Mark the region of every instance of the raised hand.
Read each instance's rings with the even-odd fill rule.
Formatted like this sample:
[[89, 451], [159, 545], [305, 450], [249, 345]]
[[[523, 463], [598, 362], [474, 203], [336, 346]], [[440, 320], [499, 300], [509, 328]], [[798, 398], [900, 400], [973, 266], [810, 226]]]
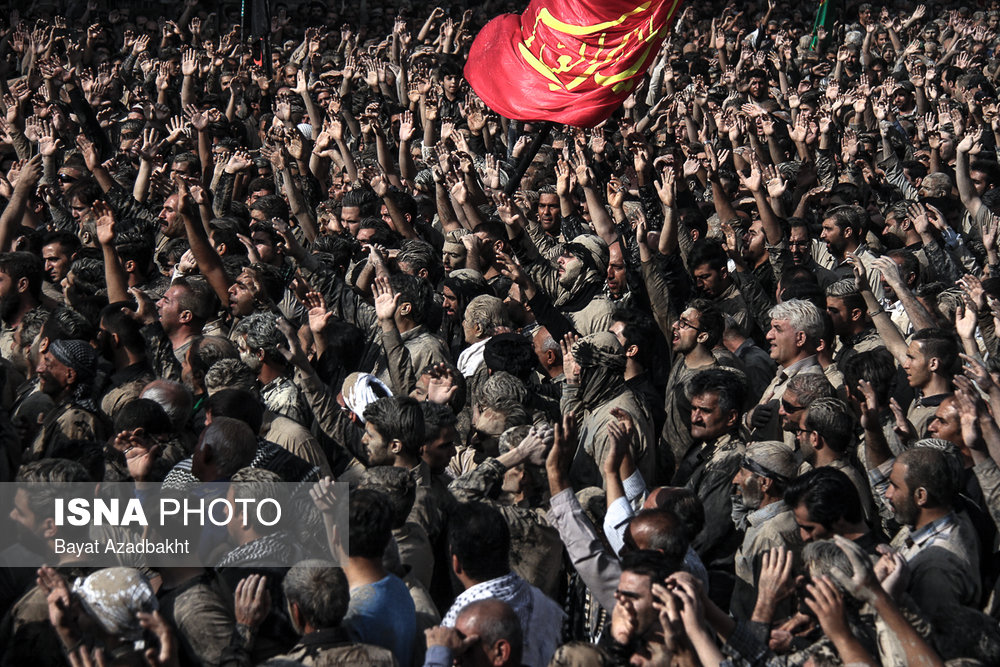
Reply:
[[198, 56], [196, 50], [192, 48], [186, 48], [182, 53], [181, 67], [183, 76], [188, 77], [192, 76], [198, 72]]
[[308, 310], [308, 322], [310, 330], [316, 335], [320, 335], [324, 332], [333, 316], [333, 313], [328, 312], [323, 296], [319, 292], [311, 291], [306, 294], [303, 302]]
[[256, 628], [262, 623], [269, 613], [271, 604], [271, 598], [267, 588], [267, 577], [259, 574], [252, 574], [238, 582], [235, 592], [235, 619], [237, 623], [252, 628]]
[[387, 277], [381, 276], [376, 278], [372, 285], [376, 315], [380, 322], [394, 322], [396, 313], [398, 306], [400, 295], [394, 292]]
[[97, 236], [99, 243], [103, 246], [108, 246], [112, 245], [115, 235], [115, 220], [111, 209], [106, 202], [99, 200], [92, 205], [91, 211], [95, 218], [97, 229]]
[[447, 405], [451, 402], [458, 390], [458, 385], [455, 374], [447, 364], [443, 363], [439, 363], [431, 369], [429, 376], [427, 394], [427, 400], [443, 405]]

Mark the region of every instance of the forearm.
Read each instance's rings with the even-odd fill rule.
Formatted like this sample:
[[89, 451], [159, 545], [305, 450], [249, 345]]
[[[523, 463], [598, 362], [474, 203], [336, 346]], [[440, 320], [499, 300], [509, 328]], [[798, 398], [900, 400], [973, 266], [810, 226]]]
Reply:
[[120, 259], [113, 244], [102, 244], [102, 249], [104, 261], [104, 268], [108, 299], [108, 303], [118, 303], [130, 300], [127, 276], [121, 264]]
[[412, 183], [416, 177], [417, 169], [411, 153], [411, 145], [409, 141], [400, 141], [399, 148], [399, 158], [400, 176], [402, 180]]
[[394, 200], [388, 196], [384, 196], [383, 202], [393, 224], [392, 225], [397, 233], [407, 239], [416, 239], [418, 236], [414, 227], [399, 208]]
[[876, 594], [874, 605], [876, 611], [896, 637], [906, 656], [906, 664], [911, 667], [944, 667], [941, 659], [903, 615], [895, 604], [885, 592], [880, 589]]
[[610, 245], [617, 236], [614, 225], [596, 191], [593, 187], [589, 186], [584, 188], [586, 199], [586, 205], [591, 217], [591, 220], [597, 233], [604, 241]]
[[195, 84], [194, 77], [190, 75], [183, 76], [181, 91], [181, 102], [182, 106], [186, 106], [190, 104], [195, 104], [197, 100], [194, 90], [195, 90]]
[[351, 182], [358, 182], [358, 169], [353, 155], [343, 137], [335, 138], [339, 150], [344, 161], [344, 168], [346, 169], [348, 178]]
[[283, 184], [285, 193], [288, 199], [290, 211], [302, 228], [306, 238], [310, 243], [318, 237], [318, 231], [314, 213], [306, 204], [299, 189], [295, 183], [290, 170], [286, 167], [283, 176]]
[[870, 289], [864, 289], [862, 293], [868, 313], [871, 317], [876, 328], [886, 347], [897, 361], [902, 364], [906, 357], [908, 345], [889, 315], [881, 306]]
[[139, 202], [145, 202], [148, 195], [149, 183], [153, 168], [152, 163], [148, 160], [142, 159], [140, 165], [133, 188], [132, 197]]

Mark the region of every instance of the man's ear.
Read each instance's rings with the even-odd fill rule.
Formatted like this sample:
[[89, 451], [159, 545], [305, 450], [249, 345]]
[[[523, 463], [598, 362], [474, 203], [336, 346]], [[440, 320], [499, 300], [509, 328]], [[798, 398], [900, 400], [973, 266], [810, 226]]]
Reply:
[[928, 362], [928, 367], [931, 372], [937, 372], [941, 366], [940, 359], [936, 357], [931, 357]]
[[725, 421], [726, 425], [731, 428], [738, 424], [740, 420], [740, 412], [737, 410], [731, 410]]
[[766, 477], [760, 476], [761, 481], [760, 486], [762, 492], [769, 495], [770, 490], [774, 483], [771, 479]]
[[394, 455], [398, 455], [401, 451], [403, 447], [402, 442], [398, 439], [393, 439], [388, 446], [389, 451]]
[[178, 319], [179, 319], [181, 323], [188, 324], [193, 318], [193, 313], [189, 310], [183, 310], [179, 315]]
[[925, 487], [917, 487], [913, 492], [913, 499], [915, 503], [918, 507], [925, 507], [928, 502], [928, 495], [927, 491]]
[[864, 320], [866, 314], [863, 310], [859, 308], [851, 309], [850, 317], [851, 321], [858, 322]]
[[452, 554], [451, 557], [451, 563], [452, 569], [456, 575], [460, 575], [463, 573], [463, 569], [456, 555]]
[[802, 331], [795, 332], [795, 343], [797, 347], [801, 348], [805, 346], [808, 341], [806, 333]]
[[626, 348], [625, 353], [626, 357], [633, 357], [637, 356], [639, 350], [637, 345], [631, 345]]
[[512, 648], [510, 642], [505, 639], [499, 639], [493, 644], [492, 650], [491, 663], [497, 667], [507, 664], [510, 659]]
[[412, 310], [412, 304], [408, 302], [404, 302], [399, 305], [398, 313], [402, 316], [409, 316]]
[[71, 368], [67, 368], [67, 380], [69, 384], [75, 384], [78, 376], [75, 370]]
[[128, 273], [133, 273], [136, 269], [136, 265], [134, 260], [126, 260], [123, 265], [124, 270]]
[[42, 521], [42, 536], [47, 539], [55, 537], [58, 531], [53, 517], [48, 517]]
[[17, 285], [17, 292], [23, 294], [28, 292], [30, 286], [28, 277], [23, 277], [18, 280]]

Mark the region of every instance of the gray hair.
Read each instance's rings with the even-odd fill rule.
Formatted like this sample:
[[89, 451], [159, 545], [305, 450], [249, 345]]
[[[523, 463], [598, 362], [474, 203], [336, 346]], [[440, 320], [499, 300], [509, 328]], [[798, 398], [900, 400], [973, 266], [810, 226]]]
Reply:
[[814, 373], [802, 373], [796, 375], [789, 380], [786, 391], [793, 393], [796, 397], [800, 405], [807, 406], [820, 398], [835, 398], [837, 393], [824, 374]]
[[501, 299], [490, 295], [479, 295], [470, 301], [465, 310], [465, 320], [471, 324], [479, 325], [484, 336], [492, 336], [498, 327], [510, 325]]
[[179, 382], [163, 379], [151, 381], [143, 390], [140, 397], [152, 400], [161, 406], [169, 418], [172, 425], [175, 429], [180, 430], [186, 425], [191, 416], [193, 408], [193, 398], [189, 389]]
[[495, 408], [503, 404], [514, 403], [525, 404], [528, 399], [528, 392], [523, 382], [513, 375], [504, 371], [500, 371], [492, 374], [479, 385], [476, 392], [476, 403], [482, 408]]
[[853, 278], [846, 278], [834, 282], [826, 288], [826, 296], [841, 298], [860, 294]]
[[205, 375], [205, 385], [209, 396], [223, 389], [241, 389], [249, 391], [253, 391], [256, 387], [257, 378], [253, 371], [240, 359], [223, 359], [214, 363]]
[[811, 302], [799, 299], [792, 299], [778, 304], [770, 310], [769, 317], [773, 320], [786, 320], [795, 331], [803, 331], [812, 342], [819, 341], [824, 333], [824, 326], [822, 317], [818, 307]]
[[282, 588], [289, 606], [293, 604], [297, 605], [307, 623], [315, 628], [334, 628], [339, 626], [347, 611], [350, 595], [347, 581], [342, 569], [325, 560], [312, 559], [299, 562], [289, 569], [282, 582]]
[[813, 578], [821, 576], [830, 576], [834, 581], [834, 585], [843, 591], [839, 583], [832, 577], [831, 572], [836, 569], [841, 571], [850, 577], [854, 575], [854, 568], [849, 558], [839, 546], [832, 540], [820, 540], [808, 543], [802, 551], [803, 563], [806, 569]]
[[264, 350], [271, 358], [281, 358], [277, 348], [287, 346], [287, 340], [277, 325], [278, 317], [273, 313], [265, 311], [253, 313], [240, 321], [235, 332], [245, 334], [247, 346], [253, 352]]
[[208, 446], [212, 448], [216, 458], [219, 462], [217, 466], [221, 477], [230, 477], [240, 469], [250, 465], [256, 455], [257, 447], [257, 438], [247, 424], [236, 419], [225, 417], [214, 417], [202, 434], [202, 446]]

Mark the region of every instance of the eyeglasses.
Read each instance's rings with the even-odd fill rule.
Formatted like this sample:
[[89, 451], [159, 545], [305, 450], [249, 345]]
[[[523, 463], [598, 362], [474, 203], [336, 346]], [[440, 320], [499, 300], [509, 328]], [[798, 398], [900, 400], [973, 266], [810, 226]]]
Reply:
[[696, 331], [700, 331], [699, 327], [692, 324], [688, 321], [683, 318], [681, 318], [677, 321], [677, 325], [679, 329], [691, 329]]
[[78, 179], [69, 175], [60, 173], [57, 177], [58, 181], [62, 183], [75, 183]]

